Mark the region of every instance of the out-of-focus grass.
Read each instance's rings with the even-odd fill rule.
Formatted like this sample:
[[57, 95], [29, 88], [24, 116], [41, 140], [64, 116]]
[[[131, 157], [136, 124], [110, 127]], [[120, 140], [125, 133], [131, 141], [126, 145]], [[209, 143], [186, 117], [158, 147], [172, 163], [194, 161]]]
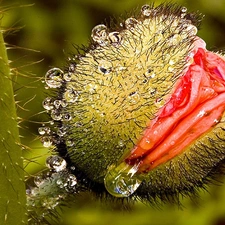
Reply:
[[[34, 173], [43, 168], [44, 160], [49, 151], [43, 148], [37, 138], [37, 129], [40, 123], [46, 120], [46, 115], [39, 112], [43, 111], [41, 104], [43, 99], [48, 95], [41, 81], [46, 71], [52, 67], [64, 67], [66, 58], [68, 54], [74, 51], [73, 44], [80, 45], [88, 45], [90, 37], [91, 29], [96, 25], [105, 21], [109, 22], [109, 18], [113, 16], [117, 18], [123, 14], [148, 2], [144, 0], [50, 0], [4, 0], [2, 4], [15, 6], [5, 17], [3, 26], [19, 28], [13, 32], [11, 31], [6, 37], [6, 41], [10, 44], [18, 47], [9, 51], [9, 58], [13, 61], [12, 66], [18, 69], [18, 76], [14, 86], [19, 103], [18, 112], [19, 116], [25, 120], [22, 124], [21, 135], [23, 135], [22, 141], [24, 145], [29, 146], [31, 150], [25, 152], [25, 157], [34, 158], [32, 159], [38, 163], [30, 164], [26, 167], [28, 173]], [[65, 210], [63, 214], [65, 220], [64, 225], [87, 225], [91, 224], [106, 225], [118, 225], [122, 224], [137, 225], [135, 224], [143, 225], [147, 224], [158, 225], [164, 224], [185, 225], [214, 225], [225, 224], [225, 185], [220, 186], [214, 186], [209, 188], [210, 194], [206, 193], [201, 193], [201, 199], [197, 200], [199, 205], [194, 205], [188, 200], [184, 200], [185, 207], [182, 211], [170, 205], [163, 206], [160, 210], [138, 203], [131, 207], [131, 211], [120, 210], [120, 206], [114, 207], [114, 211], [107, 206], [91, 199], [90, 195], [79, 196], [73, 208]], [[174, 0], [173, 2], [184, 5], [192, 11], [199, 11], [206, 15], [202, 24], [199, 34], [207, 43], [208, 49], [215, 50], [225, 50], [225, 0], [191, 0], [187, 1], [183, 0]], [[155, 5], [164, 1], [156, 0]]]

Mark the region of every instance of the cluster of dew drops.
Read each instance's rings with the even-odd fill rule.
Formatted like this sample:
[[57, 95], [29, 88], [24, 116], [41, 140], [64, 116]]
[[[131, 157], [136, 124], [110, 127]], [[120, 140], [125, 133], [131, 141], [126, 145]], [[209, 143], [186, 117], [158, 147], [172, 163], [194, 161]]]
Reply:
[[[43, 107], [50, 116], [52, 120], [42, 125], [38, 130], [39, 134], [40, 134], [42, 143], [44, 147], [49, 148], [56, 145], [60, 143], [62, 139], [67, 133], [67, 128], [65, 125], [61, 125], [59, 128], [58, 125], [53, 125], [59, 121], [66, 122], [72, 119], [73, 115], [65, 110], [68, 104], [72, 104], [76, 102], [79, 98], [79, 92], [69, 85], [72, 78], [72, 74], [76, 72], [76, 67], [72, 62], [69, 66], [68, 71], [64, 73], [61, 69], [57, 68], [53, 68], [46, 72], [45, 79], [46, 89], [59, 89], [62, 87], [66, 88], [64, 90], [63, 97], [58, 98], [50, 97], [45, 98], [42, 104]], [[108, 32], [108, 28], [103, 24], [95, 26], [92, 30], [91, 37], [94, 43], [100, 46], [105, 46], [110, 44], [114, 46], [121, 44], [122, 38], [119, 31]], [[125, 20], [124, 24], [120, 24], [127, 29], [133, 29], [138, 20], [132, 17]], [[141, 10], [143, 16], [148, 18], [151, 14], [152, 8], [148, 5], [144, 5]], [[98, 70], [105, 74], [109, 73], [108, 65], [101, 62], [100, 61]], [[73, 141], [66, 138], [66, 146], [73, 146]], [[75, 56], [75, 58], [79, 58], [79, 56]], [[69, 62], [71, 59], [69, 57]], [[49, 126], [46, 126], [47, 123]]]
[[[72, 78], [72, 74], [76, 73], [76, 65], [73, 63], [82, 56], [74, 56], [74, 59], [68, 58], [74, 62], [69, 65], [68, 71], [65, 72], [58, 68], [53, 68], [46, 72], [45, 79], [46, 89], [59, 89], [63, 90], [63, 96], [57, 97], [46, 97], [42, 103], [43, 107], [50, 116], [52, 120], [42, 125], [38, 130], [41, 137], [41, 141], [44, 147], [49, 148], [53, 148], [62, 142], [65, 142], [66, 146], [72, 146], [74, 145], [73, 141], [66, 137], [68, 128], [65, 124], [73, 118], [73, 115], [65, 110], [68, 105], [76, 102], [79, 98], [79, 92], [72, 87], [70, 84]], [[67, 163], [61, 156], [53, 155], [46, 159], [46, 164], [50, 171], [45, 177], [38, 176], [33, 180], [37, 187], [28, 190], [28, 196], [34, 197], [42, 187], [46, 186], [50, 183], [55, 183], [59, 189], [63, 190], [66, 192], [76, 192], [77, 179], [76, 179], [75, 175], [71, 174], [71, 171], [75, 170], [75, 167], [69, 169]], [[110, 32], [105, 24], [96, 25], [92, 30], [91, 37], [96, 46], [102, 47], [110, 45], [115, 47], [122, 44], [123, 40], [121, 32], [117, 31]], [[122, 195], [126, 196], [128, 191], [131, 195], [136, 189], [137, 185], [135, 180], [133, 189], [131, 184], [127, 185], [127, 180], [122, 176], [114, 175], [120, 178], [118, 179], [113, 178], [112, 185], [116, 193], [120, 189]], [[139, 22], [136, 18], [130, 17], [120, 24], [122, 28], [132, 31]], [[142, 17], [148, 19], [154, 12], [154, 8], [149, 5], [144, 5], [141, 9], [141, 13]], [[108, 64], [105, 64], [101, 62], [98, 69], [105, 75], [110, 72]], [[185, 17], [187, 9], [184, 6], [181, 10], [181, 17]], [[57, 201], [55, 201], [55, 205], [57, 205], [60, 198], [62, 198], [62, 195], [58, 195]], [[63, 123], [56, 123], [61, 122]]]

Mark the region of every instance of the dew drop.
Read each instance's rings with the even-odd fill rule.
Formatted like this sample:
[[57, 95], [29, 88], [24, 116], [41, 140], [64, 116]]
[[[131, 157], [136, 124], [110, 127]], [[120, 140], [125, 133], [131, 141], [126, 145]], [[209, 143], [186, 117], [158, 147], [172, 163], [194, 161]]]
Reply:
[[119, 32], [110, 32], [108, 36], [108, 40], [109, 39], [111, 43], [115, 45], [116, 44], [120, 44], [122, 39], [122, 38]]
[[59, 110], [52, 110], [51, 113], [51, 118], [56, 121], [57, 121], [61, 120], [62, 116], [62, 115]]
[[61, 87], [63, 79], [63, 71], [58, 68], [53, 68], [51, 69], [46, 73], [45, 77], [45, 81], [48, 86], [48, 87], [53, 88], [57, 88]]
[[119, 148], [120, 147], [124, 147], [124, 141], [123, 140], [119, 140], [118, 143]]
[[79, 96], [79, 93], [71, 87], [68, 87], [65, 92], [64, 95], [64, 100], [67, 102], [73, 103], [77, 101]]
[[101, 24], [96, 26], [92, 29], [92, 33], [91, 36], [93, 40], [94, 41], [100, 45], [102, 46], [106, 46], [108, 43], [108, 36], [107, 27], [103, 24]]
[[138, 20], [132, 17], [125, 20], [125, 27], [130, 30], [133, 30], [138, 23]]
[[138, 165], [131, 166], [123, 162], [118, 167], [114, 166], [110, 168], [105, 177], [104, 180], [105, 187], [110, 194], [116, 197], [127, 197], [131, 195], [135, 192], [142, 182], [137, 176], [136, 173], [138, 169]]
[[181, 10], [182, 13], [186, 13], [187, 12], [187, 8], [186, 7], [182, 7]]
[[131, 92], [128, 97], [129, 104], [132, 104], [133, 105], [138, 103], [140, 99], [140, 96], [138, 92]]
[[72, 117], [70, 113], [66, 113], [62, 116], [62, 120], [65, 121], [69, 121], [73, 118]]
[[58, 127], [57, 134], [58, 135], [61, 137], [65, 135], [66, 133], [66, 129], [64, 127], [60, 127], [59, 129]]
[[99, 63], [98, 68], [101, 73], [105, 74], [109, 74], [112, 70], [112, 63], [108, 61], [104, 60], [101, 60]]
[[68, 72], [70, 73], [66, 73], [63, 75], [63, 79], [68, 82], [69, 81], [71, 81], [72, 77], [72, 73]]
[[43, 108], [47, 110], [50, 110], [54, 108], [53, 103], [53, 102], [52, 98], [48, 97], [42, 102], [42, 104]]
[[150, 16], [151, 12], [151, 7], [150, 6], [146, 4], [147, 5], [143, 5], [141, 9], [141, 12], [143, 16], [148, 17]]
[[50, 134], [51, 130], [49, 127], [39, 127], [38, 129], [38, 133], [41, 135]]
[[68, 186], [73, 187], [77, 184], [77, 180], [75, 175], [71, 174], [69, 174], [67, 180]]
[[74, 145], [74, 141], [70, 139], [67, 139], [66, 142], [66, 146], [71, 147]]
[[192, 35], [196, 35], [198, 31], [197, 27], [191, 24], [189, 24], [188, 26], [187, 24], [186, 30]]
[[53, 169], [57, 172], [59, 172], [65, 169], [66, 169], [67, 164], [65, 160], [61, 157], [56, 155], [54, 156], [49, 156], [46, 160], [46, 164], [49, 168]]
[[43, 145], [43, 147], [46, 147], [47, 148], [52, 146], [53, 142], [53, 138], [50, 136], [45, 136], [41, 138], [41, 141]]
[[34, 183], [35, 183], [37, 187], [39, 187], [43, 184], [45, 180], [40, 176], [35, 176], [34, 179]]

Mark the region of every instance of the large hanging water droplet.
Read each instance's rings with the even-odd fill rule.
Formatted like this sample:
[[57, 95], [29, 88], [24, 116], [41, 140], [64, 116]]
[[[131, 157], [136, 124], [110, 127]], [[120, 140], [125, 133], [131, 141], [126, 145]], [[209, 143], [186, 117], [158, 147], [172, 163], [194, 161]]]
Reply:
[[136, 174], [136, 173], [138, 169], [138, 165], [131, 166], [123, 162], [119, 166], [115, 166], [110, 169], [109, 170], [106, 175], [104, 179], [104, 181], [105, 187], [110, 194], [116, 197], [127, 197], [131, 195], [135, 192], [142, 182], [142, 181]]
[[99, 44], [99, 45], [104, 46], [108, 44], [108, 36], [107, 27], [103, 24], [101, 24], [96, 26], [92, 29], [92, 33], [91, 36], [93, 40], [94, 41]]
[[45, 77], [45, 81], [48, 86], [48, 87], [53, 88], [57, 88], [61, 87], [63, 79], [63, 71], [58, 68], [53, 68], [51, 69], [46, 73]]
[[61, 157], [56, 155], [54, 156], [49, 156], [46, 160], [46, 164], [49, 168], [53, 169], [57, 172], [59, 172], [65, 169], [67, 165], [66, 161]]

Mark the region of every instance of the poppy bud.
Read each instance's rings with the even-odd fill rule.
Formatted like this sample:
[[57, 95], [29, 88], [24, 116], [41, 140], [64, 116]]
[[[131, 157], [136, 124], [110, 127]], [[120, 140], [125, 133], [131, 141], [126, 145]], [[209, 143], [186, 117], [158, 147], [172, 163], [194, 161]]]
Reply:
[[156, 7], [145, 4], [137, 15], [126, 19], [116, 29], [110, 28], [103, 24], [94, 27], [91, 34], [92, 42], [89, 49], [82, 54], [70, 56], [66, 70], [54, 68], [46, 73], [46, 83], [49, 87], [57, 90], [58, 95], [54, 98], [47, 98], [43, 103], [57, 126], [51, 128], [51, 132], [43, 137], [44, 146], [54, 146], [54, 150], [67, 162], [68, 168], [72, 167], [77, 169], [70, 171], [77, 177], [77, 182], [99, 194], [108, 193], [116, 197], [138, 197], [152, 201], [158, 198], [164, 201], [168, 199], [176, 199], [179, 193], [188, 195], [196, 189], [208, 182], [210, 176], [215, 175], [225, 156], [224, 152], [225, 126], [223, 122], [225, 106], [225, 61], [222, 55], [208, 51], [203, 40], [196, 36], [201, 16], [192, 13], [188, 13], [186, 8], [168, 5], [161, 5]]

